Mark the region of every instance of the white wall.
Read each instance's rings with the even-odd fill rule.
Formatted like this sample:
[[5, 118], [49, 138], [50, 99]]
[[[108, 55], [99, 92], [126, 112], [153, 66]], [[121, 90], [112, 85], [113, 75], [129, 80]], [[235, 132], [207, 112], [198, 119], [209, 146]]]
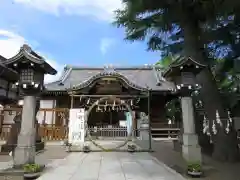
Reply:
[[[51, 109], [56, 107], [56, 100], [40, 100], [40, 108], [44, 108], [49, 109], [47, 108]], [[51, 124], [53, 123], [54, 125], [55, 121], [55, 112], [51, 111], [46, 111], [45, 122], [47, 124]], [[39, 111], [37, 114], [37, 118], [39, 123], [42, 124], [44, 119], [44, 111]]]

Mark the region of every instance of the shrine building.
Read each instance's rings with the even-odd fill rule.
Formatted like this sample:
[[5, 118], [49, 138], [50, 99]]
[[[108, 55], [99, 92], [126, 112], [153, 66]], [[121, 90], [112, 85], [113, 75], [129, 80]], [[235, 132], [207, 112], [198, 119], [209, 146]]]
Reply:
[[[125, 66], [85, 67], [68, 65], [64, 67], [61, 77], [56, 81], [46, 84], [39, 97], [40, 101], [40, 109], [37, 115], [38, 122], [45, 128], [41, 131], [43, 136], [54, 139], [64, 139], [66, 134], [69, 118], [69, 108], [84, 108], [86, 111], [96, 101], [104, 97], [110, 97], [114, 96], [130, 106], [137, 119], [143, 112], [150, 117], [150, 122], [152, 127], [170, 127], [166, 117], [166, 110], [165, 106], [168, 101], [177, 96], [174, 84], [164, 79], [162, 75], [162, 71], [159, 66], [147, 65], [131, 67], [132, 66]], [[4, 74], [0, 80], [6, 82], [5, 93], [6, 95], [1, 98], [1, 102], [4, 106], [4, 111], [1, 118], [2, 140], [7, 134], [6, 129], [13, 123], [13, 119], [18, 111], [21, 111], [21, 104], [19, 104], [21, 97], [21, 92], [18, 92], [13, 82], [17, 77], [16, 73], [6, 66], [7, 62], [13, 61], [20, 58], [35, 61], [40, 61], [44, 59], [30, 48], [28, 45], [23, 45], [17, 55], [9, 59], [3, 59], [1, 68], [5, 68]], [[112, 100], [107, 99], [93, 108], [89, 116], [88, 125], [92, 127], [115, 127], [126, 126], [126, 107]], [[175, 122], [171, 122], [171, 127], [180, 127]], [[134, 125], [137, 130], [138, 125], [137, 120]], [[15, 92], [15, 96], [11, 95]]]

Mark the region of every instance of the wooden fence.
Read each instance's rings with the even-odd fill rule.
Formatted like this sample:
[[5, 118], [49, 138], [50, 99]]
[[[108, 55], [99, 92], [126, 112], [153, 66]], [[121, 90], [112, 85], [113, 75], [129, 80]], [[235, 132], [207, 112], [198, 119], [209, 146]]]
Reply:
[[[53, 108], [49, 109], [41, 108], [38, 113], [37, 115], [37, 119], [39, 120], [39, 116], [38, 116], [40, 113], [40, 121], [41, 121], [38, 128], [38, 134], [42, 139], [49, 140], [63, 140], [67, 137], [68, 133], [68, 129], [67, 125], [69, 120], [69, 109], [65, 108]], [[22, 111], [22, 108], [5, 108], [1, 113], [0, 118], [1, 116], [0, 127], [0, 140], [7, 140], [7, 139], [10, 135], [11, 125], [13, 122], [13, 118], [18, 112]], [[12, 116], [10, 121], [6, 119], [7, 117], [8, 116]]]
[[[59, 108], [45, 109], [41, 108], [39, 111], [41, 116], [41, 123], [38, 128], [38, 135], [43, 139], [47, 141], [57, 141], [66, 139], [68, 136], [69, 109], [63, 108]], [[127, 131], [126, 127], [101, 126], [103, 127], [97, 127], [97, 129], [94, 127], [89, 127], [89, 129], [93, 135], [104, 137], [117, 138], [127, 137]], [[0, 118], [1, 116], [0, 127], [0, 140], [6, 140], [10, 135], [11, 124], [4, 121], [5, 114], [14, 116], [23, 109], [19, 108], [5, 108], [1, 113]], [[152, 135], [160, 136], [159, 134], [163, 135], [167, 135], [167, 136], [175, 134], [175, 129], [179, 130], [179, 124], [171, 124], [171, 125], [164, 123], [151, 123], [152, 129]], [[159, 128], [162, 132], [160, 134]]]

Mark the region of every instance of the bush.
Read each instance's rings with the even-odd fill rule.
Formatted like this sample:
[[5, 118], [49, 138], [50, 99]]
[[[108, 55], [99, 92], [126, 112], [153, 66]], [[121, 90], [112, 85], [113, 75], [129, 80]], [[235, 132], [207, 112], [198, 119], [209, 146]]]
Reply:
[[187, 170], [191, 172], [202, 172], [202, 168], [201, 163], [188, 163]]
[[40, 165], [36, 164], [26, 164], [25, 166], [24, 164], [23, 170], [24, 168], [24, 172], [29, 173], [33, 173], [40, 172], [41, 168]]

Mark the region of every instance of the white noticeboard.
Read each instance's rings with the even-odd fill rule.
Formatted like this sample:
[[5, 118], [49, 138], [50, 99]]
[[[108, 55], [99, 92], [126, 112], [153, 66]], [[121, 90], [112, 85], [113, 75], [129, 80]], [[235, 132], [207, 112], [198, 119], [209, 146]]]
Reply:
[[72, 145], [78, 145], [84, 143], [85, 131], [84, 127], [85, 111], [84, 109], [70, 109], [69, 120], [69, 130], [68, 139], [69, 143], [72, 143]]

